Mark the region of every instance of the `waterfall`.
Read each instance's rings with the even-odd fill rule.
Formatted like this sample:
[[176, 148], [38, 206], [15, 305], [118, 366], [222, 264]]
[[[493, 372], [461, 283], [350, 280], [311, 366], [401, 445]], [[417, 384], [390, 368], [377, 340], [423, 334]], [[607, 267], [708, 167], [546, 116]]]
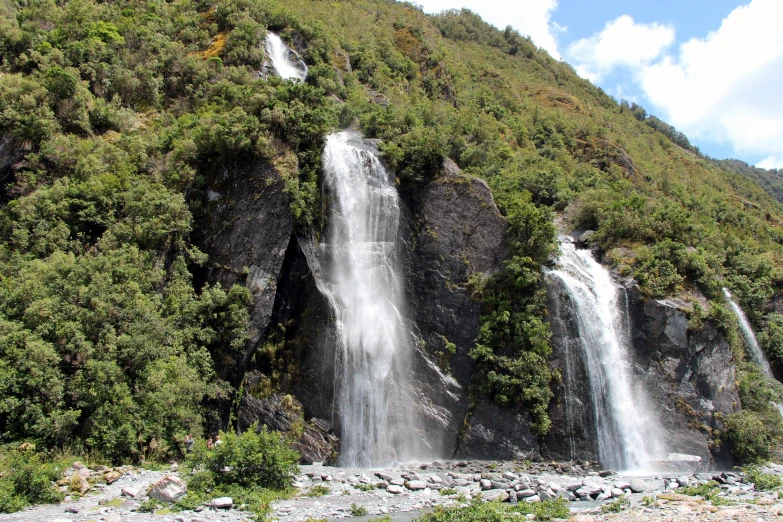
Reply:
[[629, 470], [640, 469], [649, 461], [664, 458], [663, 432], [654, 414], [649, 407], [643, 386], [634, 384], [630, 351], [630, 330], [624, 289], [613, 281], [608, 271], [594, 259], [589, 251], [576, 249], [570, 238], [561, 238], [561, 254], [556, 269], [547, 271], [547, 276], [559, 279], [565, 287], [578, 326], [580, 342], [577, 343], [588, 370], [590, 390], [597, 430], [599, 456], [604, 466], [616, 470]]
[[265, 41], [265, 50], [274, 71], [277, 75], [284, 79], [295, 79], [301, 81], [305, 81], [307, 74], [307, 67], [295, 51], [293, 51], [276, 33], [268, 32]]
[[412, 345], [404, 328], [402, 311], [403, 285], [399, 263], [397, 238], [400, 214], [400, 204], [393, 177], [372, 152], [363, 149], [360, 137], [349, 132], [328, 135], [323, 156], [323, 168], [330, 209], [325, 241], [319, 245], [319, 257], [323, 259], [324, 273], [317, 282], [319, 289], [330, 302], [335, 320], [335, 394], [341, 429], [341, 450], [338, 462], [344, 466], [378, 466], [413, 456], [416, 437], [409, 405], [401, 400], [395, 400], [399, 395], [398, 390], [406, 385]]
[[762, 370], [767, 377], [773, 378], [771, 367], [766, 357], [758, 343], [751, 326], [742, 308], [735, 302], [731, 293], [727, 288], [723, 288], [723, 292], [739, 322], [741, 333], [746, 347], [752, 360], [761, 367]]

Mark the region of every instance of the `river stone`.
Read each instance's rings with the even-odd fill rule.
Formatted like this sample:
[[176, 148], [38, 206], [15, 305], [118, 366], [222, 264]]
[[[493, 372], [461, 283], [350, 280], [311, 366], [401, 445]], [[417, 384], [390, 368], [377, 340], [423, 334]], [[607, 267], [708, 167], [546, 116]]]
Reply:
[[624, 491], [622, 489], [616, 488], [612, 488], [611, 491], [612, 497], [618, 498], [624, 495]]
[[233, 506], [233, 499], [230, 497], [220, 497], [212, 500], [211, 505], [213, 508], [222, 509], [231, 509]]
[[428, 486], [426, 482], [418, 480], [413, 480], [405, 482], [405, 486], [410, 490], [414, 491], [423, 490], [427, 488]]
[[480, 481], [480, 485], [482, 490], [488, 490], [492, 489], [492, 484], [491, 480], [487, 479], [481, 479]]
[[140, 497], [142, 492], [141, 488], [130, 486], [126, 486], [121, 489], [121, 494], [128, 497], [132, 498], [136, 498]]
[[538, 495], [535, 495], [525, 498], [525, 502], [531, 503], [536, 502], [540, 502], [541, 500], [539, 496]]
[[481, 499], [485, 501], [491, 501], [504, 502], [509, 498], [509, 494], [505, 490], [499, 489], [494, 489], [490, 490], [481, 492]]
[[530, 497], [536, 495], [536, 492], [532, 489], [524, 489], [517, 492], [517, 497], [519, 498], [523, 498]]
[[106, 483], [110, 485], [117, 481], [122, 475], [118, 472], [116, 471], [110, 471], [104, 474], [104, 476]]
[[455, 488], [456, 495], [460, 495], [469, 498], [473, 495], [471, 495], [471, 490], [469, 487], [459, 486]]
[[187, 494], [187, 488], [184, 482], [178, 477], [171, 475], [167, 475], [153, 485], [148, 494], [150, 497], [163, 502], [174, 502]]
[[399, 494], [403, 493], [404, 489], [401, 485], [390, 484], [386, 489], [387, 492], [393, 494]]
[[630, 480], [629, 485], [632, 492], [637, 493], [643, 493], [648, 491], [653, 488], [649, 483], [641, 479], [635, 478]]

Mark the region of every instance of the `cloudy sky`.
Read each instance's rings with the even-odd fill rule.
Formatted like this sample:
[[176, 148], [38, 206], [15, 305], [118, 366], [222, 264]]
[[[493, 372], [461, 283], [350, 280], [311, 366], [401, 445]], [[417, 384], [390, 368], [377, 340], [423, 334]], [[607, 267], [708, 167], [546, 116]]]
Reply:
[[716, 158], [734, 157], [765, 168], [783, 168], [783, 0], [660, 0], [654, 1], [594, 0], [415, 0], [428, 12], [465, 7], [477, 12], [487, 21], [502, 28], [510, 24], [554, 56], [573, 65], [581, 76], [594, 82], [616, 98], [636, 102], [685, 133], [704, 152]]

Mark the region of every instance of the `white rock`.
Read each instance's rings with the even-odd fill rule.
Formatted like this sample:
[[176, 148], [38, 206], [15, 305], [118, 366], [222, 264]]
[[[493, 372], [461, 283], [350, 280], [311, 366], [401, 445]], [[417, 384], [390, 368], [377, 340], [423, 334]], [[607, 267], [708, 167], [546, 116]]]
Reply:
[[121, 489], [121, 494], [128, 497], [132, 498], [136, 498], [140, 497], [142, 492], [141, 488], [132, 486], [126, 486]]
[[501, 489], [492, 489], [494, 490], [483, 491], [481, 494], [481, 499], [485, 501], [495, 501], [504, 502], [509, 498], [509, 494], [505, 490]]
[[531, 503], [536, 502], [540, 502], [541, 500], [539, 496], [538, 495], [534, 495], [524, 499], [526, 503], [527, 502]]
[[459, 486], [455, 488], [456, 495], [460, 495], [469, 498], [472, 496], [470, 487], [463, 486]]
[[211, 506], [218, 509], [231, 509], [233, 506], [233, 499], [230, 497], [220, 497], [212, 500]]
[[187, 488], [184, 482], [178, 477], [171, 475], [167, 475], [153, 485], [148, 494], [150, 497], [163, 502], [174, 502], [187, 494]]
[[412, 491], [423, 490], [427, 488], [427, 484], [423, 481], [417, 480], [411, 480], [413, 481], [409, 481], [405, 482], [405, 486]]
[[492, 489], [492, 483], [490, 480], [486, 479], [481, 479], [480, 482], [481, 489], [485, 490], [489, 490]]
[[399, 494], [403, 493], [404, 489], [401, 485], [390, 484], [386, 489], [386, 491], [392, 494]]
[[554, 482], [549, 482], [547, 485], [547, 487], [551, 490], [555, 492], [559, 491], [561, 489], [560, 485]]
[[617, 498], [622, 496], [624, 495], [624, 491], [622, 489], [616, 488], [612, 488], [611, 492], [612, 496], [613, 497]]
[[524, 489], [517, 492], [517, 496], [518, 498], [522, 498], [531, 497], [536, 495], [536, 492], [532, 489]]
[[502, 476], [506, 479], [511, 481], [518, 480], [519, 476], [509, 471], [505, 471]]

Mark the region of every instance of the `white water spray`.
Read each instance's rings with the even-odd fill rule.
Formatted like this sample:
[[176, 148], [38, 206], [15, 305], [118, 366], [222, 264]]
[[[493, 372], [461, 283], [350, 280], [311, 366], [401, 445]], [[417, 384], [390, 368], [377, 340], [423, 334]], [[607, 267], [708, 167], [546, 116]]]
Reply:
[[293, 51], [276, 33], [268, 32], [265, 41], [265, 51], [276, 74], [284, 79], [295, 79], [303, 82], [307, 76], [307, 67], [295, 51]]
[[403, 283], [398, 258], [397, 239], [400, 211], [399, 200], [392, 175], [386, 171], [374, 154], [362, 148], [357, 136], [346, 131], [328, 136], [323, 156], [323, 166], [330, 204], [329, 224], [324, 243], [319, 246], [319, 256], [325, 260], [325, 276], [318, 287], [329, 300], [333, 310], [337, 335], [335, 382], [335, 393], [341, 428], [341, 452], [338, 462], [344, 466], [376, 466], [413, 457], [416, 437], [409, 403], [397, 399], [397, 390], [406, 385], [412, 346], [403, 327], [402, 304]]
[[663, 432], [656, 417], [647, 404], [646, 393], [641, 385], [633, 384], [630, 355], [630, 339], [627, 308], [622, 289], [612, 279], [608, 271], [594, 259], [589, 251], [576, 249], [569, 237], [561, 239], [561, 253], [556, 270], [548, 271], [547, 275], [561, 280], [573, 304], [576, 313], [581, 347], [588, 372], [597, 430], [599, 456], [604, 466], [616, 470], [632, 471], [644, 468], [646, 462], [666, 458]]

